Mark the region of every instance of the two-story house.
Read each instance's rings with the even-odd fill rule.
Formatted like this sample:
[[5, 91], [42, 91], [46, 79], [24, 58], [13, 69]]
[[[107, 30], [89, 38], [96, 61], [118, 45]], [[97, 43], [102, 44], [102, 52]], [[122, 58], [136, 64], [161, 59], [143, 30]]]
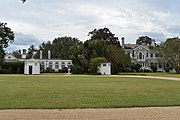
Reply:
[[164, 67], [165, 65], [159, 62], [159, 58], [154, 50], [155, 46], [155, 40], [151, 45], [151, 46], [143, 44], [142, 45], [130, 44], [125, 44], [125, 42], [123, 38], [122, 40], [122, 46], [125, 51], [125, 53], [131, 57], [132, 64], [136, 64], [137, 63], [142, 65], [141, 68], [141, 70], [150, 70], [151, 72], [151, 65], [157, 65], [157, 71], [164, 72]]

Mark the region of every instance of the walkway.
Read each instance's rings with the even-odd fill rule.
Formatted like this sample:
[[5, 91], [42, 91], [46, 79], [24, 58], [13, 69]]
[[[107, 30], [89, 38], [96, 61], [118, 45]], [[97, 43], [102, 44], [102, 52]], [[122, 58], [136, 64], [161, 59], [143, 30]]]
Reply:
[[159, 107], [155, 108], [130, 108], [110, 109], [77, 109], [57, 110], [1, 110], [0, 113], [0, 120], [180, 120], [180, 107], [164, 107], [160, 108]]

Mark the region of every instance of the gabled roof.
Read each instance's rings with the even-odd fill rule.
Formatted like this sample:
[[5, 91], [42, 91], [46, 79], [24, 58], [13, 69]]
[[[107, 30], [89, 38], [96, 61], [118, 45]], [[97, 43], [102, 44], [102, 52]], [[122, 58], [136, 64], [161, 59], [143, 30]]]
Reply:
[[125, 44], [124, 47], [126, 49], [136, 49], [140, 47], [140, 46], [148, 50], [149, 50], [149, 46], [147, 45], [142, 45], [130, 44]]
[[6, 54], [4, 58], [6, 60], [17, 60], [17, 59], [14, 55], [10, 53], [11, 54]]
[[147, 45], [139, 45], [135, 48], [133, 49], [135, 50], [141, 47], [142, 48], [147, 49], [145, 50], [149, 50], [149, 46]]
[[133, 44], [125, 44], [124, 47], [126, 49], [133, 49], [137, 47], [139, 45]]

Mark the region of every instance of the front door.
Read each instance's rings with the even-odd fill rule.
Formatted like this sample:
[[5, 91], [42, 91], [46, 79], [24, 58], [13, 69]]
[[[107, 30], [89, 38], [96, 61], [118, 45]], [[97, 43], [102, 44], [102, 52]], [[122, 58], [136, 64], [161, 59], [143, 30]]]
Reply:
[[33, 67], [31, 66], [29, 66], [29, 74], [32, 75], [32, 73]]

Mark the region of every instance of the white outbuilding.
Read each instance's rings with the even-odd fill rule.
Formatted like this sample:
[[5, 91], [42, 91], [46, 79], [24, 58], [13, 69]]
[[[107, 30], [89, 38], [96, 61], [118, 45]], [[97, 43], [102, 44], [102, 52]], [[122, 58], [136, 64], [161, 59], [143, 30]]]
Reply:
[[98, 66], [99, 72], [103, 75], [111, 75], [111, 63], [109, 62], [104, 62], [102, 63], [101, 63], [99, 67]]
[[32, 59], [28, 59], [30, 60], [25, 60], [24, 63], [24, 74], [27, 75], [39, 75], [40, 73], [40, 62], [38, 60]]

